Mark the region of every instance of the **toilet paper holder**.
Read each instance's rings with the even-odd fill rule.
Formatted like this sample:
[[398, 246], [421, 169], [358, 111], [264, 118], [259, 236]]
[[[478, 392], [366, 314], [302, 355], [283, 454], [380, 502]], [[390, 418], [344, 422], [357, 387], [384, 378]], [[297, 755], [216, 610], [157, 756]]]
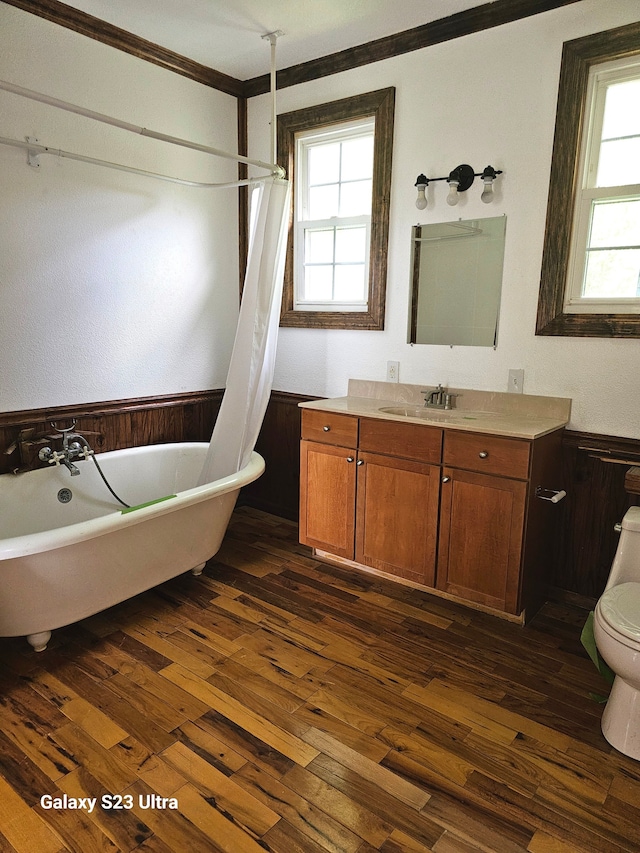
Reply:
[[566, 490], [560, 490], [546, 489], [540, 486], [537, 486], [535, 492], [535, 496], [543, 500], [555, 503], [560, 502], [566, 495]]

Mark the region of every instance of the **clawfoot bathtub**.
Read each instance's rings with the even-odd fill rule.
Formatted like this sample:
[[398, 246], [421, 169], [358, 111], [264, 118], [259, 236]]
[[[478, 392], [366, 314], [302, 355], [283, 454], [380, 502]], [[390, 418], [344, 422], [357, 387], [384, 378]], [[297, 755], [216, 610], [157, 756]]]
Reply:
[[255, 451], [246, 467], [237, 474], [194, 488], [208, 447], [207, 443], [182, 443], [140, 447], [100, 454], [96, 457], [112, 489], [133, 508], [125, 512], [109, 493], [91, 459], [77, 462], [82, 475], [71, 478], [66, 468], [52, 467], [18, 475], [0, 475], [0, 637], [25, 636], [37, 652], [46, 648], [52, 630], [83, 619], [189, 570], [198, 575], [220, 546], [241, 487], [261, 476], [265, 463]]

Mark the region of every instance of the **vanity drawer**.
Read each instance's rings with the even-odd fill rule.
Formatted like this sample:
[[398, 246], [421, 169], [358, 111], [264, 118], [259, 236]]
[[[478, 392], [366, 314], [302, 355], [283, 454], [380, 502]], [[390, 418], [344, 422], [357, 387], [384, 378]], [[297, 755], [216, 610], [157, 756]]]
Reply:
[[318, 442], [356, 448], [358, 436], [358, 419], [351, 416], [308, 409], [302, 409], [302, 438]]
[[443, 462], [446, 466], [499, 475], [519, 479], [528, 479], [529, 473], [530, 441], [498, 437], [475, 433], [445, 430]]
[[442, 429], [425, 425], [395, 422], [396, 421], [361, 418], [360, 423], [360, 429], [359, 450], [373, 452], [435, 464], [440, 464], [442, 448]]

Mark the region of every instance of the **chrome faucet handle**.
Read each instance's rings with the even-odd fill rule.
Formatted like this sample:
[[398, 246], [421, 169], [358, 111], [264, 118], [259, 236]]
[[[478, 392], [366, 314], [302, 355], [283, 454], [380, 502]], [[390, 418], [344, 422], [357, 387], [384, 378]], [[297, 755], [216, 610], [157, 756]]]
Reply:
[[[66, 460], [65, 452], [61, 453], [57, 451], [54, 451], [49, 448], [43, 448], [39, 454], [40, 461], [47, 461], [51, 465], [59, 466], [61, 462]], [[50, 451], [47, 454], [46, 451]]]
[[460, 394], [454, 393], [444, 392], [444, 408], [447, 410], [455, 408], [455, 400]]

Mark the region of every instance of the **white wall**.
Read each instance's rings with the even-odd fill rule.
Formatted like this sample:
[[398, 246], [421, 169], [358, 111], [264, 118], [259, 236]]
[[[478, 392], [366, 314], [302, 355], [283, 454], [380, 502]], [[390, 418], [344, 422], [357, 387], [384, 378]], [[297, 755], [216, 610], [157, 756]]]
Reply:
[[[27, 166], [26, 152], [0, 145], [0, 411], [6, 411], [221, 387], [225, 380], [238, 309], [237, 190], [208, 190], [183, 187], [43, 155], [38, 170]], [[228, 150], [237, 150], [236, 99], [0, 2], [0, 78], [148, 128]], [[237, 165], [124, 132], [0, 91], [0, 136], [22, 139], [34, 135], [45, 145], [196, 180], [225, 181], [237, 178]]]
[[[279, 113], [389, 86], [396, 86], [396, 105], [386, 323], [384, 332], [281, 329], [275, 383], [277, 389], [322, 396], [345, 395], [349, 377], [385, 380], [387, 359], [400, 361], [400, 382], [449, 385], [490, 390], [506, 390], [509, 368], [525, 369], [525, 393], [573, 398], [572, 429], [640, 438], [640, 341], [534, 336], [562, 42], [639, 20], [638, 0], [586, 0], [560, 9], [278, 92]], [[410, 234], [413, 223], [499, 215], [507, 215], [505, 261], [498, 349], [408, 345], [406, 341], [411, 257]], [[445, 175], [460, 163], [469, 163], [479, 172], [489, 163], [505, 172], [497, 182], [497, 198], [491, 206], [482, 205], [477, 181], [455, 209], [445, 205], [446, 185], [434, 185], [434, 202], [424, 211], [416, 210], [414, 182], [420, 171], [432, 176]], [[250, 100], [249, 131], [251, 154], [260, 158], [268, 155], [268, 95]]]

